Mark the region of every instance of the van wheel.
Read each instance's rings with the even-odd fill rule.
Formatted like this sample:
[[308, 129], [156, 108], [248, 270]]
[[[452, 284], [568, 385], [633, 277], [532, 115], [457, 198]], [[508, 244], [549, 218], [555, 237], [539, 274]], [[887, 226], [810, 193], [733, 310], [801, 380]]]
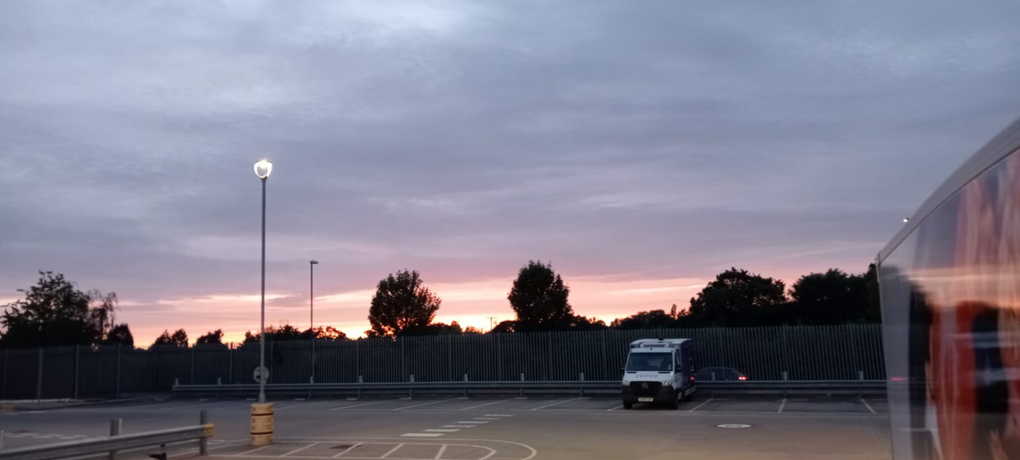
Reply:
[[669, 402], [669, 408], [673, 410], [675, 410], [679, 408], [679, 401], [678, 399], [674, 399], [670, 404]]
[[625, 410], [629, 410], [632, 409], [633, 405], [632, 403], [625, 402], [624, 404], [623, 402], [623, 407]]

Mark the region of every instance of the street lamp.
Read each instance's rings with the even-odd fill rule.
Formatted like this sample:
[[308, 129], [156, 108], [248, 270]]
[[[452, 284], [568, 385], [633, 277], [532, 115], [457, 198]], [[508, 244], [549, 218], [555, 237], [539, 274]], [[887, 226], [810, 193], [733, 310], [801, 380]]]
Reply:
[[260, 376], [259, 382], [260, 388], [258, 403], [265, 403], [265, 383], [267, 379], [265, 364], [265, 330], [264, 326], [265, 318], [265, 233], [266, 211], [266, 182], [272, 170], [272, 163], [266, 160], [262, 160], [254, 164], [254, 170], [257, 176], [261, 179], [262, 185], [262, 232], [261, 255], [261, 310], [260, 333], [260, 368], [259, 370]]
[[314, 266], [318, 264], [319, 262], [315, 260], [309, 260], [310, 268], [310, 331], [312, 335], [312, 344], [311, 348], [312, 360], [312, 366], [310, 379], [310, 383], [314, 383], [314, 377], [316, 361], [315, 358], [315, 343], [317, 336], [314, 330]]

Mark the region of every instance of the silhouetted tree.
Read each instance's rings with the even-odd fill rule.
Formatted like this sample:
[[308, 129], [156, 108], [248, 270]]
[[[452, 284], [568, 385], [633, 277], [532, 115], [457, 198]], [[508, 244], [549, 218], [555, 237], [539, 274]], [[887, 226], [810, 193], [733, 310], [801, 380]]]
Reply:
[[867, 290], [867, 306], [865, 310], [865, 318], [868, 322], [877, 323], [881, 323], [881, 301], [876, 264], [871, 263], [867, 271], [863, 276], [866, 292]]
[[584, 316], [576, 315], [569, 321], [568, 330], [578, 330], [582, 331], [589, 330], [601, 330], [609, 328], [604, 321], [596, 318], [588, 318]]
[[129, 348], [133, 348], [134, 344], [133, 336], [127, 324], [125, 323], [121, 323], [113, 326], [108, 333], [106, 338], [102, 343], [105, 345], [119, 345], [126, 346]]
[[105, 295], [95, 290], [85, 293], [79, 290], [61, 274], [41, 270], [38, 284], [26, 290], [20, 290], [26, 297], [3, 307], [3, 315], [0, 321], [3, 331], [0, 335], [0, 344], [9, 347], [52, 346], [100, 344], [112, 326], [117, 302], [116, 293]]
[[504, 320], [493, 327], [490, 331], [490, 333], [511, 333], [516, 332], [516, 321], [512, 320]]
[[224, 334], [221, 328], [216, 330], [208, 332], [204, 335], [200, 336], [196, 339], [196, 345], [224, 345], [222, 341]]
[[732, 268], [720, 274], [690, 301], [689, 319], [693, 323], [705, 326], [753, 326], [760, 325], [779, 308], [786, 304], [785, 286], [782, 281], [750, 273], [746, 270]]
[[441, 299], [424, 287], [417, 271], [404, 270], [390, 275], [378, 283], [377, 290], [372, 299], [368, 318], [373, 329], [365, 333], [371, 337], [411, 335], [428, 333], [428, 327], [432, 322], [441, 304]]
[[189, 344], [187, 335], [184, 329], [179, 329], [171, 334], [166, 330], [156, 339], [152, 345], [153, 347], [166, 346], [174, 346], [183, 348], [187, 348]]
[[643, 311], [628, 317], [623, 318], [619, 318], [613, 321], [610, 326], [615, 329], [644, 329], [667, 328], [673, 328], [678, 327], [678, 323], [677, 318], [668, 314], [663, 310], [653, 310], [649, 311]]
[[574, 319], [573, 310], [568, 302], [569, 290], [560, 276], [553, 271], [551, 264], [544, 264], [539, 261], [531, 261], [521, 268], [509, 294], [508, 299], [517, 317], [514, 329], [519, 332], [566, 329]]
[[865, 321], [868, 304], [868, 295], [865, 276], [849, 275], [837, 269], [830, 269], [824, 273], [812, 273], [801, 277], [791, 288], [792, 310], [795, 322], [805, 324], [821, 324], [826, 325]]

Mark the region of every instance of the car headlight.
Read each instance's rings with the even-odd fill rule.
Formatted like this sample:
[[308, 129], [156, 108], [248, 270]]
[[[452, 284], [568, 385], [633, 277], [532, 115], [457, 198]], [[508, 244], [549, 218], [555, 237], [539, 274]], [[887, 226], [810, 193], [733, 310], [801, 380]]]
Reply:
[[671, 380], [665, 380], [661, 383], [665, 386], [672, 386], [673, 384], [673, 380], [669, 379]]

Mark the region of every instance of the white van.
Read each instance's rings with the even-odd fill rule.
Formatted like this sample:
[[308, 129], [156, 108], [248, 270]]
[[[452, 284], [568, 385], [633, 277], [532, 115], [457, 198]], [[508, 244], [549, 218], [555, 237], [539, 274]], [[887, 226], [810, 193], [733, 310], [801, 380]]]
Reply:
[[694, 378], [693, 339], [663, 339], [640, 339], [631, 343], [622, 383], [622, 395], [624, 409], [631, 409], [634, 403], [652, 403], [665, 404], [673, 409], [677, 408], [681, 400], [690, 399], [696, 389], [696, 382]]

